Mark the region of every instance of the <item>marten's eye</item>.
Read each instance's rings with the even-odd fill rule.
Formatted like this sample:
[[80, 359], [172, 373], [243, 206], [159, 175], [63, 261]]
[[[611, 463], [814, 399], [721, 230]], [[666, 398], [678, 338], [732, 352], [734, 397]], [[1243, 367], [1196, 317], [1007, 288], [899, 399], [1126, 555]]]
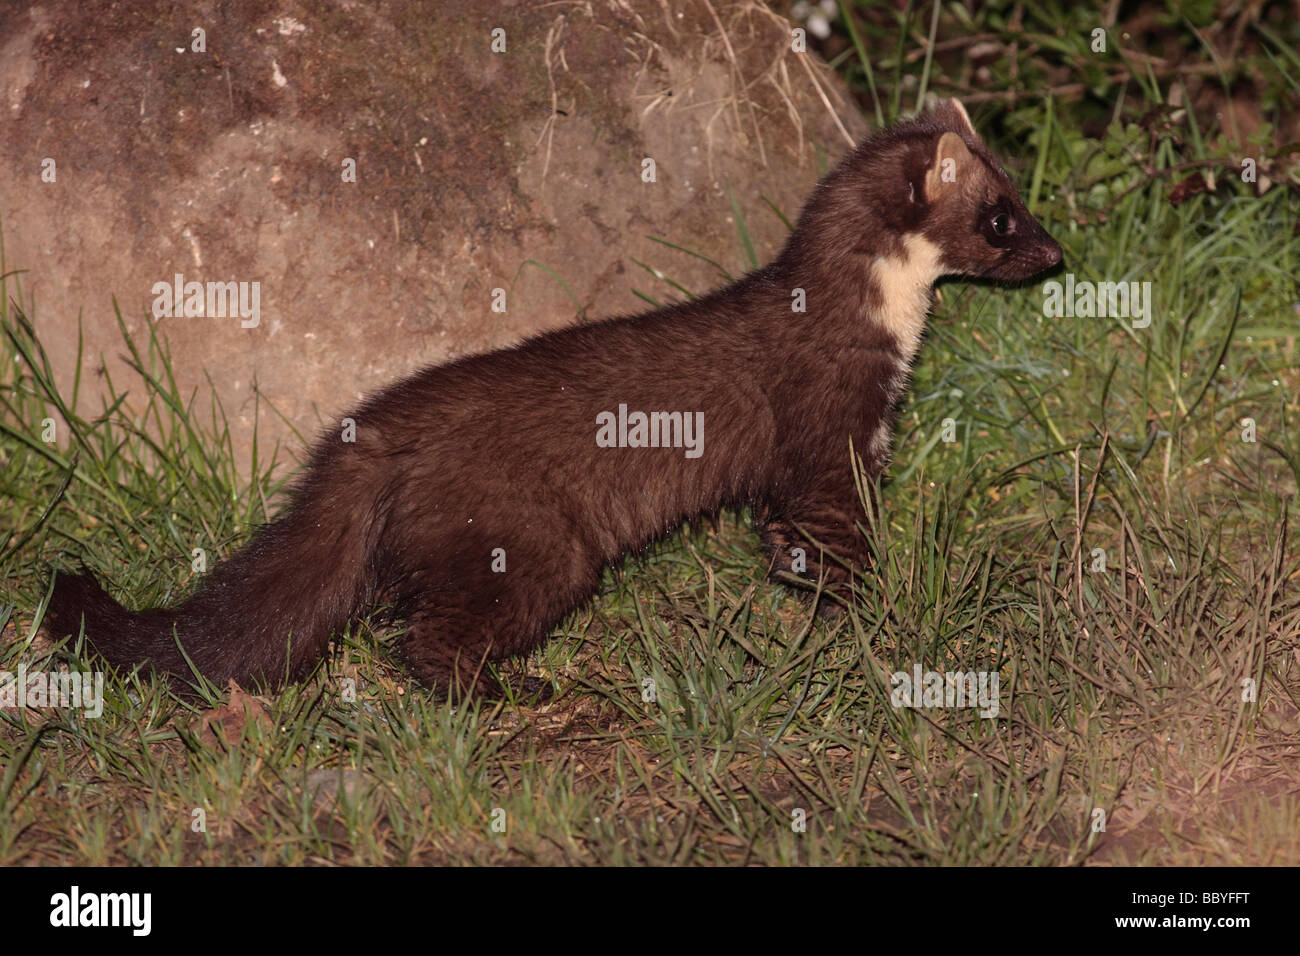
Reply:
[[998, 213], [991, 219], [991, 225], [994, 232], [999, 236], [1005, 236], [1011, 233], [1014, 227], [1014, 221], [1010, 216], [1005, 213]]

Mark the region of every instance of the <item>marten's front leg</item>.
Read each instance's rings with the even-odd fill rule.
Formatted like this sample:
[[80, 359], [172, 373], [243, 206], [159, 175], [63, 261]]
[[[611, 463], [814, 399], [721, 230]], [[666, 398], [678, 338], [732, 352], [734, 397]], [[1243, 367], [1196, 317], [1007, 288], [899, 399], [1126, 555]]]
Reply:
[[841, 600], [848, 601], [854, 576], [869, 568], [870, 554], [867, 541], [859, 525], [866, 520], [855, 487], [809, 491], [788, 504], [779, 512], [769, 507], [760, 511], [756, 525], [764, 551], [769, 560], [769, 576], [790, 585], [802, 581], [815, 588], [819, 584], [835, 596], [819, 602], [819, 612], [833, 613]]

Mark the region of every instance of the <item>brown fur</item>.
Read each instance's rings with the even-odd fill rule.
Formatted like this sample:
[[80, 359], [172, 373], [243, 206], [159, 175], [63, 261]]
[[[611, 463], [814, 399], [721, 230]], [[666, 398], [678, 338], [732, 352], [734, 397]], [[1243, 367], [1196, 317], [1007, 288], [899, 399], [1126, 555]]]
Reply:
[[[144, 663], [164, 674], [190, 676], [178, 642], [205, 678], [271, 685], [303, 677], [323, 655], [329, 638], [370, 602], [391, 601], [409, 624], [401, 647], [417, 679], [451, 693], [496, 692], [484, 664], [534, 649], [563, 617], [593, 595], [604, 566], [670, 532], [685, 520], [727, 507], [752, 506], [774, 573], [790, 572], [794, 547], [806, 549], [808, 577], [841, 588], [866, 565], [867, 549], [849, 452], [851, 440], [867, 477], [884, 467], [892, 420], [923, 325], [933, 280], [945, 273], [1023, 280], [1060, 262], [1060, 249], [1025, 210], [1008, 178], [977, 137], [959, 104], [942, 104], [935, 112], [869, 138], [817, 186], [784, 250], [772, 264], [701, 300], [543, 335], [514, 347], [427, 369], [376, 394], [354, 411], [355, 444], [332, 432], [320, 439], [288, 507], [176, 608], [126, 612], [88, 576], [59, 575], [47, 619], [63, 634], [84, 628], [89, 645], [116, 667]], [[628, 410], [703, 412], [703, 455], [690, 459], [681, 448], [597, 448], [597, 414]], [[1014, 221], [1006, 236], [989, 223], [1000, 210]], [[795, 288], [806, 290], [806, 312], [791, 311]], [[494, 549], [504, 549], [506, 572], [492, 570]], [[942, 158], [952, 159], [955, 178], [942, 176]]]

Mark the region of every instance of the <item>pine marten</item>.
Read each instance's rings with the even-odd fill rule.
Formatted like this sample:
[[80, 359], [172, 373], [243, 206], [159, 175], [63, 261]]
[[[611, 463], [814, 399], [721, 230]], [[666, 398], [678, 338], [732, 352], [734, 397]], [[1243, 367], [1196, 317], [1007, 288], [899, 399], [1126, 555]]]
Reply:
[[89, 647], [117, 669], [142, 664], [163, 676], [192, 680], [181, 648], [206, 679], [272, 688], [303, 677], [326, 652], [329, 638], [370, 603], [390, 603], [408, 626], [399, 646], [416, 679], [455, 698], [501, 693], [485, 664], [537, 648], [560, 621], [594, 594], [604, 567], [697, 517], [749, 506], [774, 577], [794, 574], [843, 590], [869, 557], [854, 464], [868, 480], [880, 472], [889, 454], [895, 410], [922, 336], [934, 281], [945, 274], [1022, 281], [1062, 262], [1061, 249], [1029, 212], [955, 99], [866, 139], [818, 184], [780, 254], [772, 263], [701, 299], [540, 335], [516, 346], [429, 367], [373, 395], [352, 412], [354, 441], [330, 431], [318, 441], [285, 509], [176, 607], [127, 612], [88, 575], [58, 574], [46, 618], [58, 634], [84, 634]]

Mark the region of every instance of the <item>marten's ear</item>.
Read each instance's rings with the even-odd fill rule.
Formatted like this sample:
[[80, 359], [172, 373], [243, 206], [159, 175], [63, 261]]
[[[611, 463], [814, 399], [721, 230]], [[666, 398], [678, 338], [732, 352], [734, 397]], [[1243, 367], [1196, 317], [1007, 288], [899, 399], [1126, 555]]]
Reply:
[[953, 119], [958, 127], [958, 131], [964, 131], [974, 138], [978, 138], [978, 134], [976, 133], [964, 107], [958, 99], [952, 98], [945, 104]]
[[962, 138], [954, 132], [944, 132], [937, 141], [932, 161], [925, 176], [924, 185], [924, 196], [927, 203], [931, 204], [942, 199], [963, 183], [967, 176], [976, 175], [976, 162]]

